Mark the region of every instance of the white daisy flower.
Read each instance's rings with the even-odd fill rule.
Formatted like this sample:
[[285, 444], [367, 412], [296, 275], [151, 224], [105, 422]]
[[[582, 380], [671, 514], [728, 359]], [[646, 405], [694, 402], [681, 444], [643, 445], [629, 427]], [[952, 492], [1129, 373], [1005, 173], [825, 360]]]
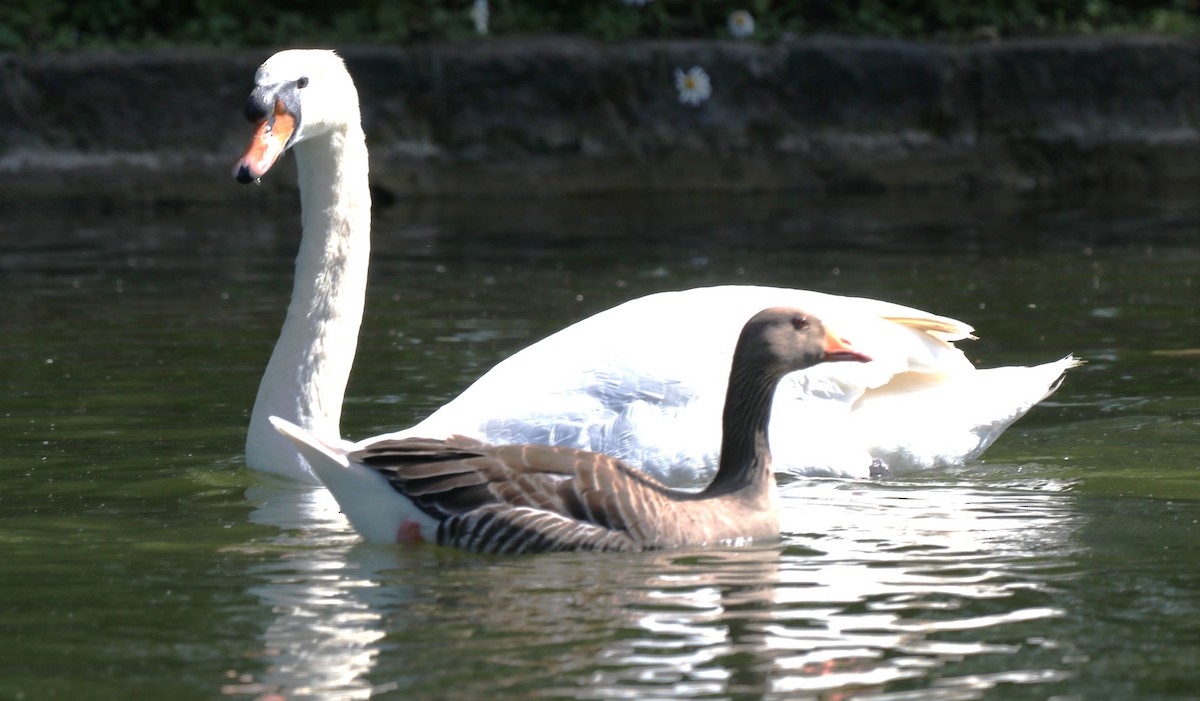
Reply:
[[755, 22], [753, 17], [748, 11], [742, 10], [736, 10], [729, 15], [727, 22], [727, 26], [730, 33], [734, 38], [743, 39], [750, 37], [754, 33], [755, 27]]
[[701, 104], [711, 96], [712, 90], [710, 78], [705, 70], [698, 65], [685, 72], [680, 69], [675, 69], [675, 84], [679, 94], [679, 99], [681, 103], [695, 106]]
[[489, 14], [490, 16], [488, 0], [474, 0], [470, 13], [472, 19], [476, 30], [478, 34], [483, 35], [488, 34]]

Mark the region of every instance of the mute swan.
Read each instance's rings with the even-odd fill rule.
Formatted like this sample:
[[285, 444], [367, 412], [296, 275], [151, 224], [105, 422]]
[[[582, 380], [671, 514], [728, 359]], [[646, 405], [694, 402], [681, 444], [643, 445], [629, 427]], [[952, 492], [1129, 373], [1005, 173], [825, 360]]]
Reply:
[[710, 484], [701, 491], [671, 489], [627, 463], [598, 453], [540, 445], [492, 446], [460, 435], [446, 440], [415, 438], [377, 441], [348, 453], [344, 447], [325, 444], [281, 418], [273, 424], [293, 441], [359, 533], [370, 542], [425, 541], [481, 552], [510, 554], [566, 550], [638, 551], [694, 545], [739, 544], [778, 538], [780, 530], [775, 481], [767, 435], [774, 389], [787, 373], [832, 361], [870, 361], [814, 317], [796, 309], [773, 308], [760, 311], [745, 324], [734, 351], [724, 402], [719, 466]]
[[[952, 342], [974, 337], [968, 324], [888, 302], [769, 287], [720, 286], [654, 294], [619, 305], [577, 323], [504, 360], [457, 397], [417, 425], [385, 437], [463, 435], [494, 443], [543, 443], [594, 451], [623, 459], [674, 485], [708, 479], [716, 468], [725, 375], [738, 327], [757, 310], [782, 305], [805, 309], [850, 334], [872, 363], [825, 365], [786, 377], [776, 393], [772, 437], [777, 470], [866, 478], [879, 464], [898, 470], [961, 463], [978, 457], [1009, 425], [1056, 389], [1064, 372], [1078, 363], [1072, 356], [1038, 366], [977, 370]], [[263, 376], [251, 416], [246, 446], [248, 466], [317, 483], [302, 455], [269, 424], [271, 415], [290, 421], [327, 443], [339, 440], [339, 418], [362, 317], [369, 252], [370, 214], [367, 154], [356, 89], [340, 58], [329, 50], [285, 50], [259, 67], [245, 113], [256, 126], [249, 148], [233, 170], [241, 182], [257, 181], [289, 149], [296, 153], [304, 226], [292, 296], [282, 331]], [[799, 425], [810, 427], [802, 436], [792, 430]]]

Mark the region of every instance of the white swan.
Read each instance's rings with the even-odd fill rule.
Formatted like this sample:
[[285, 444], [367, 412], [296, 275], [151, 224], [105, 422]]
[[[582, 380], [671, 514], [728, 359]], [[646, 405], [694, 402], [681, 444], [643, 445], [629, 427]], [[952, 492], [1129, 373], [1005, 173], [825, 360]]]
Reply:
[[[875, 362], [823, 366], [787, 377], [777, 391], [770, 433], [777, 469], [801, 473], [864, 477], [883, 464], [894, 470], [960, 463], [976, 458], [1014, 421], [1056, 389], [1063, 372], [1078, 363], [1072, 356], [1039, 366], [977, 370], [952, 342], [972, 337], [972, 328], [961, 322], [888, 302], [769, 287], [725, 286], [655, 294], [614, 307], [552, 335], [498, 364], [459, 396], [414, 427], [382, 437], [466, 435], [492, 443], [547, 443], [595, 451], [622, 458], [675, 485], [709, 478], [716, 467], [727, 370], [739, 329], [756, 311], [772, 306], [801, 307], [833, 324]], [[260, 67], [245, 111], [257, 130], [245, 155], [234, 168], [240, 181], [259, 179], [286, 149], [296, 152], [302, 207], [303, 232], [287, 319], [263, 377], [251, 417], [246, 448], [248, 466], [318, 483], [296, 448], [273, 428], [268, 417], [279, 416], [327, 442], [337, 442], [342, 401], [354, 356], [364, 302], [370, 226], [367, 155], [356, 89], [340, 58], [328, 50], [288, 50], [274, 55]], [[794, 424], [810, 427], [801, 437], [788, 431]]]

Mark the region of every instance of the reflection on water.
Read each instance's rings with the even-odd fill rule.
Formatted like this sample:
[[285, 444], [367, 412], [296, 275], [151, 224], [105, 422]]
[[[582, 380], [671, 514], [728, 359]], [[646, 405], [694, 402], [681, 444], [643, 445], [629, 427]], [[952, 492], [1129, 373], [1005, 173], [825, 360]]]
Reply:
[[261, 654], [269, 660], [268, 674], [258, 683], [229, 690], [238, 692], [285, 689], [292, 698], [357, 699], [369, 697], [370, 687], [362, 687], [362, 679], [370, 670], [378, 651], [374, 644], [383, 636], [381, 614], [355, 595], [360, 589], [379, 586], [377, 570], [346, 556], [357, 539], [327, 491], [286, 483], [281, 480], [271, 485], [257, 485], [247, 491], [247, 498], [257, 506], [250, 520], [284, 529], [283, 533], [266, 544], [271, 549], [278, 549], [284, 554], [250, 570], [253, 578], [260, 581], [249, 588], [271, 611], [275, 618], [263, 633], [264, 648]]
[[0, 223], [0, 429], [9, 439], [0, 456], [0, 638], [10, 642], [0, 663], [0, 697], [307, 699], [512, 698], [1083, 699], [1193, 699], [1200, 682], [1200, 569], [1200, 396], [1196, 360], [1200, 210], [1193, 196], [1040, 201], [1035, 198], [753, 198], [562, 202], [449, 202], [381, 210], [376, 219], [370, 296], [342, 428], [356, 438], [410, 424], [437, 408], [500, 358], [573, 321], [641, 293], [706, 284], [754, 282], [884, 298], [962, 318], [982, 336], [965, 349], [982, 366], [1040, 362], [1074, 351], [1091, 362], [1072, 372], [1062, 390], [1007, 432], [978, 465], [888, 481], [789, 481], [782, 544], [745, 550], [499, 559], [420, 548], [362, 546], [323, 492], [266, 480], [243, 469], [241, 455], [248, 410], [286, 304], [296, 247], [296, 212], [250, 188], [229, 206], [126, 209], [117, 204], [55, 201], [8, 207]]
[[[1042, 684], [1069, 679], [1074, 666], [1044, 625], [1065, 613], [1053, 602], [1056, 585], [1076, 576], [1074, 534], [1081, 520], [1063, 483], [1050, 483], [1035, 491], [942, 482], [879, 483], [811, 480], [785, 486], [785, 539], [777, 546], [635, 555], [561, 555], [515, 558], [484, 558], [422, 546], [397, 548], [359, 545], [323, 492], [280, 485], [254, 487], [255, 520], [282, 526], [281, 557], [253, 571], [253, 591], [275, 614], [263, 637], [269, 670], [252, 689], [271, 689], [292, 698], [361, 699], [387, 691], [425, 699], [450, 689], [466, 698], [504, 690], [504, 698], [536, 693], [581, 699], [761, 695], [795, 698], [838, 698], [834, 692], [854, 692], [856, 698], [891, 698], [884, 685], [937, 676], [941, 698], [968, 698], [997, 684]], [[1029, 647], [1057, 655], [1028, 654]]]

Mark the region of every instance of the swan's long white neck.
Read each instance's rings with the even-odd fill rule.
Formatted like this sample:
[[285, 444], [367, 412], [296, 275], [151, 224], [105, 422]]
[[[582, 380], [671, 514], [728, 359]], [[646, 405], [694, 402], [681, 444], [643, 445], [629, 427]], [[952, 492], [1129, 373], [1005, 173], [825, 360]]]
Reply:
[[370, 200], [366, 143], [357, 118], [345, 130], [299, 142], [294, 148], [297, 160], [302, 210], [303, 233], [296, 263], [294, 287], [285, 322], [260, 384], [249, 427], [246, 448], [247, 465], [258, 469], [318, 483], [294, 445], [270, 426], [269, 416], [278, 416], [303, 427], [327, 442], [339, 439], [342, 404], [356, 350], [364, 304], [370, 248]]

